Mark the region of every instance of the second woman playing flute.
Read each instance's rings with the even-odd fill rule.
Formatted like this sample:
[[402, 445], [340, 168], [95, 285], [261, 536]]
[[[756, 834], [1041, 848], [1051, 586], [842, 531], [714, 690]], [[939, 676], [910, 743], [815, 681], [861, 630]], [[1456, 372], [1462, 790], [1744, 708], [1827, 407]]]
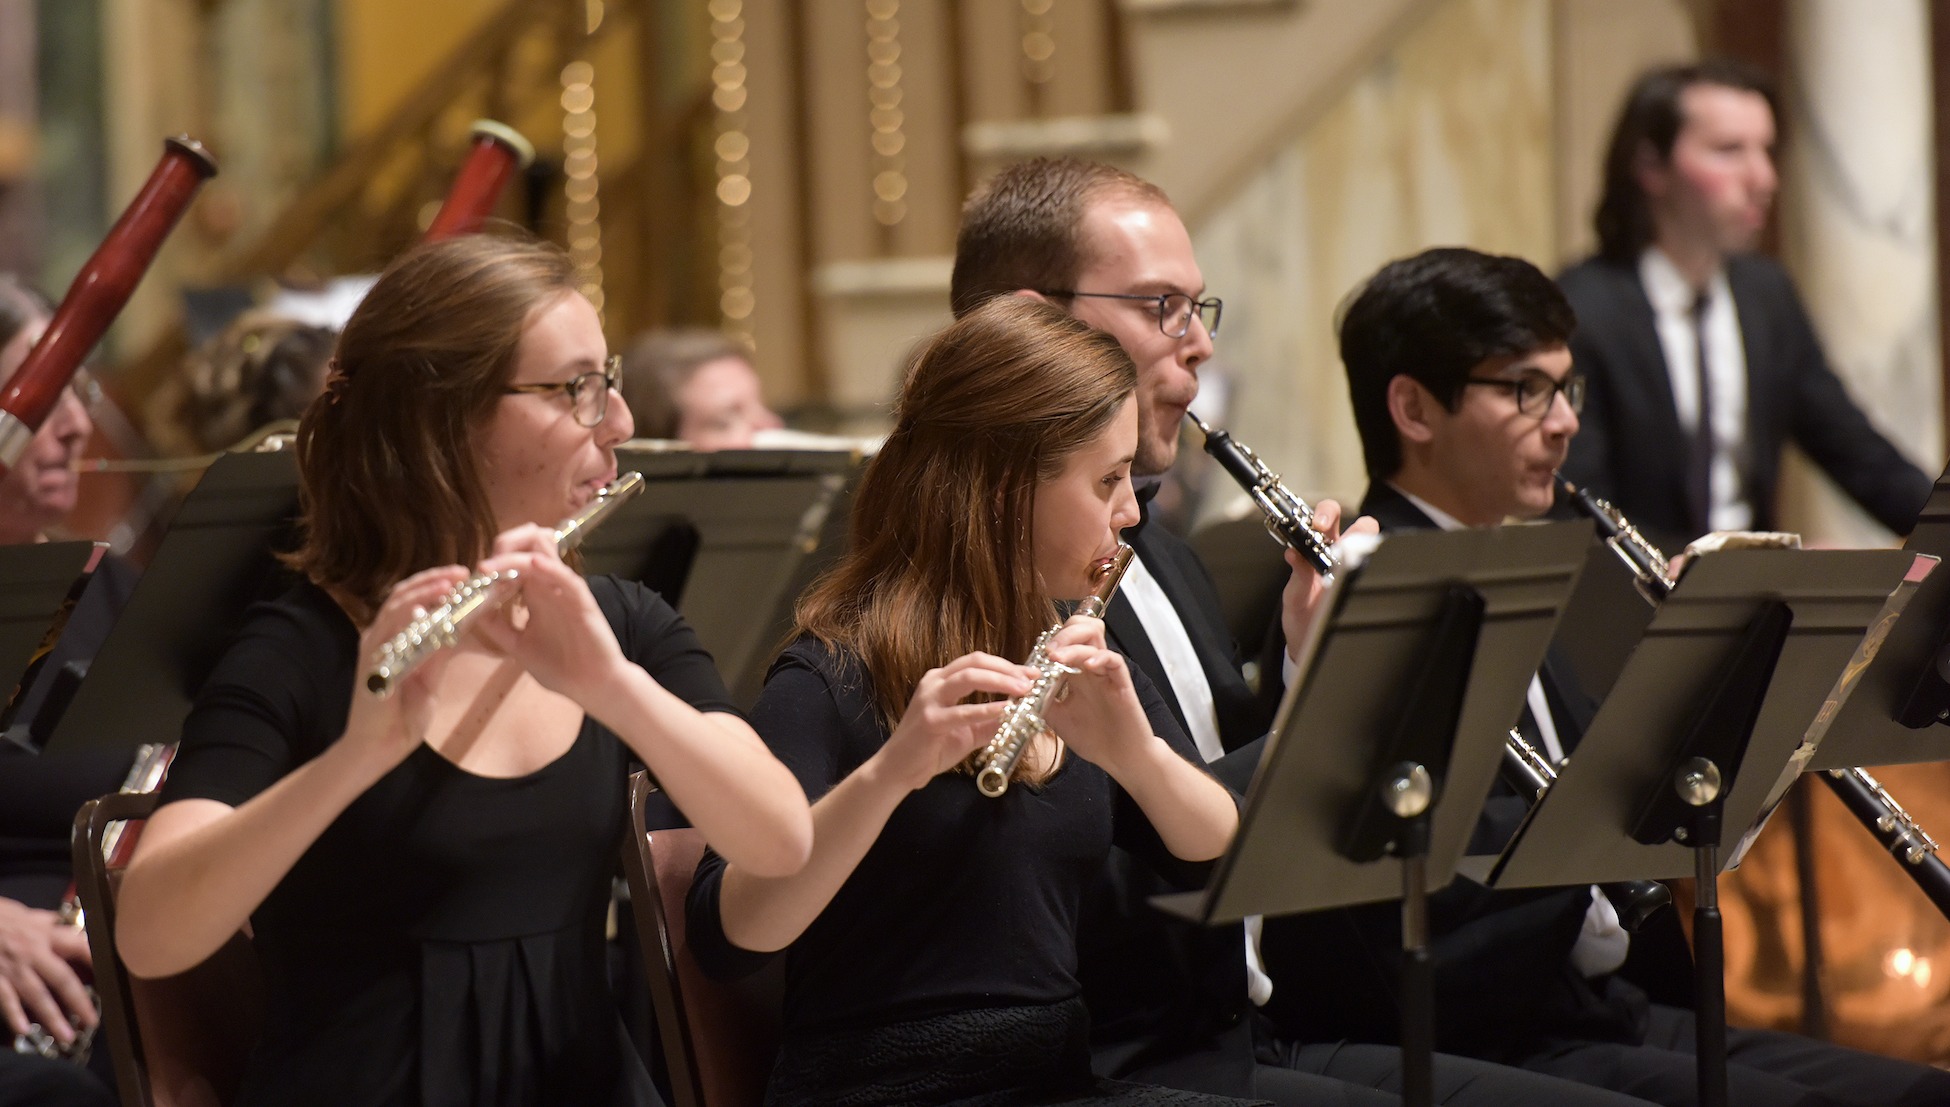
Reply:
[[[809, 818], [802, 792], [731, 707], [720, 677], [685, 622], [653, 593], [609, 577], [586, 581], [558, 557], [551, 527], [583, 507], [616, 474], [615, 446], [631, 434], [594, 307], [576, 291], [567, 256], [544, 244], [474, 235], [410, 250], [380, 278], [344, 331], [327, 391], [307, 412], [298, 440], [304, 542], [291, 560], [306, 582], [255, 610], [199, 696], [166, 787], [124, 883], [118, 932], [123, 959], [137, 975], [170, 975], [200, 962], [248, 920], [267, 987], [265, 1023], [240, 1104], [648, 1104], [657, 1102], [608, 992], [603, 928], [631, 761], [641, 760], [718, 849], [774, 879], [797, 870], [809, 850]], [[518, 571], [519, 597], [377, 699], [363, 690], [364, 669], [381, 643], [470, 572], [461, 566]]]
[[1006, 698], [1026, 693], [1034, 674], [1019, 663], [1058, 616], [1057, 603], [1091, 594], [1092, 572], [1138, 515], [1128, 472], [1136, 446], [1135, 369], [1115, 341], [1043, 303], [1009, 297], [977, 310], [925, 344], [908, 370], [894, 431], [861, 480], [848, 556], [800, 602], [797, 639], [777, 662], [754, 711], [754, 725], [814, 798], [815, 851], [794, 877], [766, 877], [733, 859], [707, 853], [691, 901], [692, 936], [714, 971], [734, 975], [787, 951], [784, 1044], [768, 1093], [772, 1103], [1231, 1103], [1235, 1100], [1096, 1080], [1089, 1071], [1088, 1022], [1075, 973], [1078, 901], [1115, 840], [1192, 882], [1226, 847], [1238, 824], [1236, 798], [1206, 773], [1161, 702], [1104, 643], [1101, 621], [1074, 618], [1056, 638], [1050, 656], [1078, 670], [1001, 797], [983, 796], [966, 769], [994, 731]]

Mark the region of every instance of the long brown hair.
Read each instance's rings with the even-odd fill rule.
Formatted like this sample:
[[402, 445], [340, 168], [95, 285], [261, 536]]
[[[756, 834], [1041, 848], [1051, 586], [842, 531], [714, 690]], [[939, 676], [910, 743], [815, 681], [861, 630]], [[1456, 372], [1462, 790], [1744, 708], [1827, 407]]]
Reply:
[[1654, 68], [1641, 75], [1628, 92], [1613, 129], [1604, 166], [1604, 185], [1593, 219], [1602, 256], [1617, 262], [1634, 263], [1656, 235], [1649, 204], [1638, 182], [1637, 165], [1642, 150], [1649, 147], [1662, 162], [1669, 160], [1677, 138], [1685, 123], [1683, 101], [1685, 90], [1700, 85], [1722, 86], [1763, 96], [1779, 127], [1782, 117], [1775, 88], [1765, 71], [1731, 58], [1707, 58], [1695, 63]]
[[474, 440], [511, 378], [520, 341], [533, 312], [575, 288], [570, 260], [558, 247], [531, 239], [476, 234], [418, 246], [395, 260], [369, 292], [341, 334], [324, 394], [313, 401], [302, 419], [297, 439], [303, 544], [285, 560], [329, 592], [363, 625], [393, 584], [412, 572], [442, 564], [472, 564], [489, 552], [496, 524], [480, 474]]
[[897, 425], [863, 475], [852, 509], [850, 552], [799, 601], [796, 628], [859, 656], [873, 682], [877, 709], [890, 730], [905, 712], [913, 689], [927, 671], [975, 649], [1020, 661], [1058, 614], [1037, 578], [1033, 559], [1032, 510], [1037, 483], [1060, 473], [1068, 457], [1103, 432], [1136, 388], [1136, 369], [1117, 342], [1046, 303], [1015, 296], [994, 299], [967, 314], [922, 344], [909, 363], [896, 412]]

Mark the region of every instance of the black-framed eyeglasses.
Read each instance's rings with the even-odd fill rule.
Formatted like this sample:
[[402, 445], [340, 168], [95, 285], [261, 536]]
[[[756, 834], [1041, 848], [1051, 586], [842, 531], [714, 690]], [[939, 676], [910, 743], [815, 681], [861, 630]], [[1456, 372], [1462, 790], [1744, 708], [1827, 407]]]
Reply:
[[570, 398], [575, 419], [579, 425], [592, 428], [600, 425], [606, 416], [608, 400], [611, 391], [620, 388], [621, 355], [612, 355], [605, 360], [602, 370], [583, 373], [567, 381], [511, 385], [504, 388], [504, 394], [545, 394], [562, 392]]
[[1222, 300], [1217, 297], [1199, 300], [1182, 293], [1146, 294], [1127, 294], [1087, 292], [1072, 290], [1043, 290], [1042, 294], [1050, 296], [1106, 298], [1156, 303], [1160, 330], [1168, 337], [1183, 338], [1188, 332], [1194, 313], [1200, 318], [1209, 336], [1216, 336], [1222, 312]]
[[1468, 377], [1463, 384], [1493, 386], [1507, 389], [1515, 396], [1519, 412], [1527, 416], [1541, 418], [1548, 413], [1558, 394], [1562, 393], [1574, 414], [1582, 411], [1586, 390], [1586, 377], [1577, 373], [1569, 374], [1561, 381], [1538, 369], [1527, 369], [1516, 379]]

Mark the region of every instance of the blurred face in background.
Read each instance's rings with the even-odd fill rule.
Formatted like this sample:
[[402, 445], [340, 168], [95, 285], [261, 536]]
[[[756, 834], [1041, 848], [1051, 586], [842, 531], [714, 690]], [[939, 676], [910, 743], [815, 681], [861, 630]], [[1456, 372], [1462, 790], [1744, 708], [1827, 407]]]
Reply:
[[[38, 540], [75, 510], [80, 480], [73, 464], [81, 455], [94, 427], [75, 387], [64, 389], [55, 407], [20, 458], [0, 480], [0, 544], [14, 544]], [[28, 325], [0, 350], [0, 381], [10, 380], [46, 327], [44, 320]]]
[[1670, 249], [1684, 242], [1706, 246], [1722, 256], [1753, 250], [1768, 219], [1779, 183], [1773, 158], [1776, 139], [1775, 119], [1766, 98], [1758, 93], [1714, 84], [1695, 84], [1681, 94], [1682, 123], [1669, 156], [1662, 162], [1651, 156], [1640, 170], [1640, 183], [1649, 200], [1660, 243]]
[[764, 404], [759, 378], [752, 366], [742, 358], [723, 357], [698, 365], [673, 396], [679, 413], [677, 436], [699, 450], [741, 449], [751, 447], [756, 432], [783, 427], [782, 419]]

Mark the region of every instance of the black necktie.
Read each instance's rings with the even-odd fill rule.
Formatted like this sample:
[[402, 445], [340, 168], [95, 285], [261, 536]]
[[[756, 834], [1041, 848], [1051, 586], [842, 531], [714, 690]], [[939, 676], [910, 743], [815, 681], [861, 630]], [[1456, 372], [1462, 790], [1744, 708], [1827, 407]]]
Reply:
[[1691, 319], [1695, 333], [1698, 407], [1698, 418], [1690, 446], [1687, 473], [1687, 492], [1696, 534], [1711, 530], [1712, 476], [1715, 442], [1712, 423], [1712, 396], [1707, 355], [1707, 341], [1705, 328], [1709, 297], [1704, 291], [1696, 297], [1691, 309]]

